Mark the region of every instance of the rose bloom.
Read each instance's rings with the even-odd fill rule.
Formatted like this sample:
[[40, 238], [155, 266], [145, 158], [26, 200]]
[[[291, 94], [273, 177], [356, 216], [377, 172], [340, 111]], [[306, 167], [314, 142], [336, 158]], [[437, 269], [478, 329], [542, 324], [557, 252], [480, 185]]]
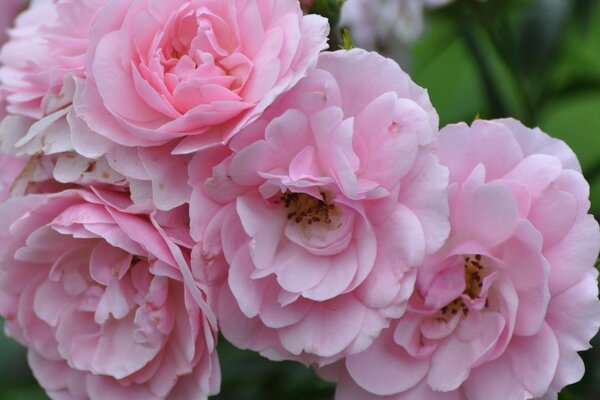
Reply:
[[88, 43], [90, 24], [96, 12], [108, 0], [34, 0], [24, 13], [17, 17], [14, 28], [9, 33], [9, 39], [0, 53], [0, 92], [7, 102], [7, 111], [12, 114], [17, 114], [37, 119], [54, 112], [70, 104], [74, 91], [73, 76], [83, 77], [84, 58]]
[[[96, 12], [107, 0], [36, 0], [31, 3], [30, 7], [17, 18], [14, 29], [10, 31], [9, 40], [0, 53], [0, 59], [3, 65], [0, 69], [0, 94], [6, 97], [9, 114], [0, 124], [0, 151], [29, 159], [28, 167], [18, 185], [51, 180], [64, 183], [89, 183], [126, 184], [125, 178], [111, 167], [106, 159], [96, 157], [98, 153], [89, 154], [78, 152], [79, 142], [73, 139], [82, 138], [88, 147], [97, 146], [97, 142], [82, 134], [90, 130], [74, 116], [71, 104], [75, 88], [75, 77], [83, 77], [84, 58], [88, 43], [89, 27]], [[81, 133], [75, 138], [71, 135], [73, 130]]]
[[589, 187], [582, 175], [576, 157], [564, 142], [549, 137], [538, 129], [528, 129], [514, 119], [493, 121], [475, 121], [471, 128], [464, 124], [452, 125], [443, 129], [440, 135], [439, 158], [450, 170], [450, 195], [452, 230], [448, 243], [419, 268], [416, 288], [406, 314], [391, 325], [367, 351], [347, 357], [336, 396], [338, 400], [393, 400], [424, 399], [449, 400], [478, 399], [501, 400], [542, 398], [555, 400], [562, 387], [577, 381], [584, 375], [584, 364], [576, 352], [589, 348], [589, 341], [600, 327], [600, 304], [598, 300], [597, 273], [594, 264], [599, 250], [600, 234], [597, 222], [589, 213]]
[[[230, 151], [217, 149], [209, 153], [199, 153], [190, 167], [191, 184], [194, 188], [191, 202], [192, 234], [199, 243], [192, 254], [192, 266], [197, 279], [217, 281], [229, 273], [219, 290], [217, 306], [221, 329], [226, 338], [239, 347], [252, 349], [272, 358], [293, 358], [308, 363], [328, 363], [343, 355], [365, 349], [387, 323], [387, 318], [402, 314], [414, 283], [416, 265], [442, 245], [448, 234], [447, 172], [429, 151], [437, 133], [438, 118], [425, 90], [419, 87], [391, 60], [358, 49], [321, 54], [317, 69], [281, 98], [257, 121], [233, 139]], [[216, 165], [210, 178], [205, 176], [206, 164]]]
[[202, 146], [227, 139], [256, 118], [282, 93], [299, 81], [315, 63], [319, 52], [326, 47], [328, 28], [327, 20], [316, 15], [303, 16], [298, 0], [261, 1], [257, 0], [111, 0], [91, 26], [91, 35], [85, 70], [86, 78], [78, 92], [75, 104], [79, 116], [84, 119], [91, 129], [111, 142], [127, 146], [153, 146], [163, 144], [173, 139], [186, 137], [178, 151], [187, 152]]
[[[60, 182], [86, 184], [91, 183], [127, 186], [136, 204], [153, 206], [165, 210], [170, 210], [186, 202], [191, 191], [187, 184], [187, 165], [189, 157], [169, 155], [173, 146], [148, 149], [111, 149], [110, 143], [94, 132], [76, 115], [71, 104], [75, 91], [76, 83], [80, 84], [84, 76], [85, 54], [88, 47], [90, 27], [98, 11], [107, 4], [108, 0], [39, 0], [32, 3], [29, 9], [19, 17], [10, 39], [0, 56], [4, 65], [0, 70], [1, 90], [7, 97], [11, 114], [0, 124], [0, 133], [3, 138], [1, 150], [14, 155], [35, 157], [29, 179], [34, 181], [53, 179]], [[110, 156], [105, 155], [110, 148]]]
[[211, 327], [214, 317], [204, 302], [204, 296], [193, 283], [185, 259], [185, 247], [190, 245], [186, 210], [179, 210], [171, 213], [137, 214], [130, 210], [131, 202], [121, 195], [105, 191], [70, 190], [56, 194], [15, 197], [0, 206], [0, 239], [0, 314], [6, 319], [6, 332], [28, 348], [28, 360], [35, 376], [53, 399], [205, 399], [218, 391], [220, 376], [215, 346], [216, 333]]

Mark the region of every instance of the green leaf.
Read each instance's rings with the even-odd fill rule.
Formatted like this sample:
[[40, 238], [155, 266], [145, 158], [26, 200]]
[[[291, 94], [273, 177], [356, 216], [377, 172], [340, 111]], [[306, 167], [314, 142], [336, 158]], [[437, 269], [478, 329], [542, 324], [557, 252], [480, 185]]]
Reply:
[[340, 46], [342, 49], [349, 50], [355, 48], [355, 46], [351, 35], [349, 29], [343, 27], [342, 32], [342, 42]]

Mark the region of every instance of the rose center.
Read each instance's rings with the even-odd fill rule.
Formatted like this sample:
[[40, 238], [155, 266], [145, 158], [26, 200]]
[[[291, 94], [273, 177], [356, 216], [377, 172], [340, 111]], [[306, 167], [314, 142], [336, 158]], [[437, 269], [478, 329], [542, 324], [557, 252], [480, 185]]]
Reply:
[[[472, 299], [479, 299], [483, 285], [483, 278], [484, 266], [482, 262], [482, 256], [478, 254], [466, 256], [464, 258], [465, 289], [462, 295], [466, 295]], [[441, 312], [443, 317], [449, 317], [455, 315], [461, 311], [465, 317], [469, 314], [469, 309], [461, 296], [442, 308]]]
[[276, 203], [282, 203], [288, 211], [287, 218], [294, 221], [299, 224], [305, 223], [311, 225], [315, 223], [331, 224], [331, 218], [336, 206], [330, 203], [326, 192], [320, 192], [322, 200], [303, 193], [296, 193], [288, 190], [281, 194], [276, 201]]
[[481, 262], [482, 256], [478, 254], [473, 256], [466, 256], [464, 261], [465, 277], [466, 287], [463, 293], [474, 299], [479, 298], [483, 284], [482, 273], [484, 268]]

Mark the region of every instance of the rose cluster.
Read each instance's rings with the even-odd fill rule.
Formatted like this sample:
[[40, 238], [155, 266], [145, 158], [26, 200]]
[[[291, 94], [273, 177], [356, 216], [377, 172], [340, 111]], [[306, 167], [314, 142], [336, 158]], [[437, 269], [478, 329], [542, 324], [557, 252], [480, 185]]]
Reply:
[[326, 52], [329, 25], [322, 16], [304, 15], [298, 0], [35, 0], [17, 17], [0, 54], [0, 95], [3, 117], [0, 127], [0, 308], [7, 334], [26, 346], [32, 371], [52, 399], [205, 399], [219, 391], [220, 371], [216, 348], [218, 332], [239, 348], [253, 350], [273, 360], [295, 360], [315, 368], [322, 377], [338, 382], [337, 400], [482, 399], [550, 399], [584, 374], [578, 351], [585, 350], [600, 326], [596, 262], [600, 245], [600, 230], [589, 210], [589, 189], [574, 153], [562, 142], [510, 119], [459, 124], [439, 129], [438, 116], [427, 94], [394, 61], [361, 49]]

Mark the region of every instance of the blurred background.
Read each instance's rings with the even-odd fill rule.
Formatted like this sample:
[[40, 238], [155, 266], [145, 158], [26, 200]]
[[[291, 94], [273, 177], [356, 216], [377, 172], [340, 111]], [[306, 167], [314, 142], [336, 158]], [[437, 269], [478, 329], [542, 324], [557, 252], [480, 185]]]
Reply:
[[[598, 220], [600, 216], [600, 0], [345, 0], [301, 0], [306, 10], [328, 16], [333, 26], [348, 28], [348, 35], [337, 29], [332, 31], [330, 42], [332, 50], [353, 45], [377, 50], [397, 60], [418, 84], [428, 89], [432, 101], [440, 116], [440, 126], [460, 121], [470, 122], [477, 118], [516, 117], [529, 126], [538, 126], [546, 132], [567, 142], [579, 157], [584, 173], [591, 185], [592, 211]], [[310, 369], [289, 362], [273, 363], [250, 352], [237, 350], [221, 338], [219, 349], [223, 378], [222, 391], [214, 400], [333, 400], [333, 386], [318, 379]], [[32, 377], [26, 362], [25, 349], [0, 334], [0, 400], [39, 400], [48, 399]], [[600, 335], [591, 342], [597, 347], [582, 354], [586, 365], [586, 374], [582, 381], [563, 389], [560, 400], [600, 400]]]

